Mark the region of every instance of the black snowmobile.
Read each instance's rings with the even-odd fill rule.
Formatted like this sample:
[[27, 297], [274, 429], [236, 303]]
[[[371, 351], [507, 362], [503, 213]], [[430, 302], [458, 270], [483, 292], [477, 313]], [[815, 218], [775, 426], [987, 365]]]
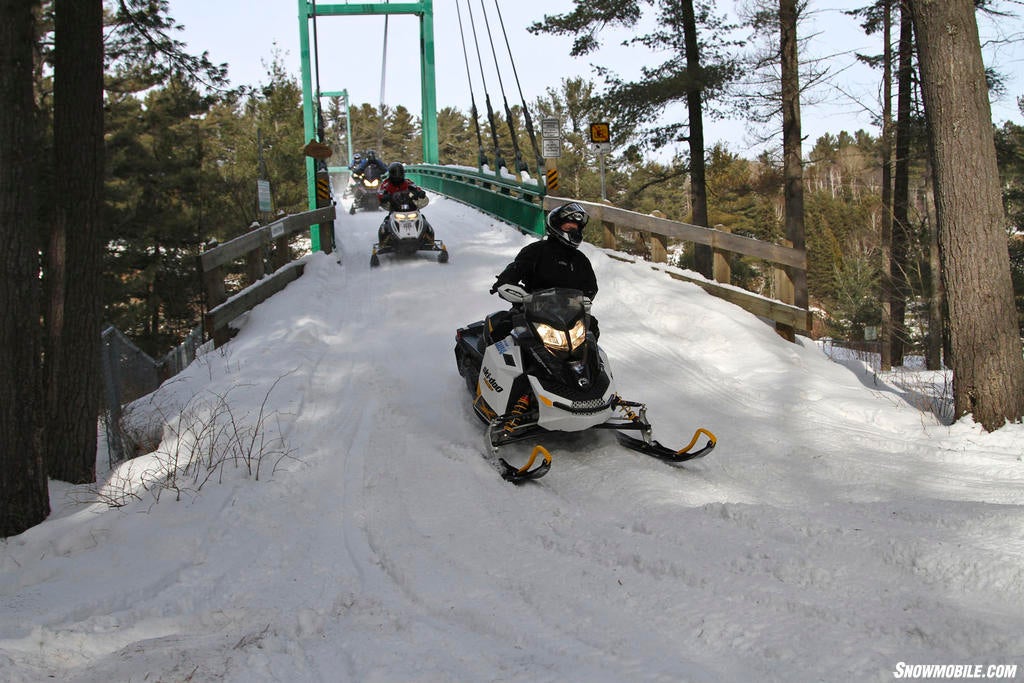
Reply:
[[377, 211], [379, 208], [378, 191], [382, 182], [382, 171], [374, 164], [369, 164], [363, 173], [353, 173], [350, 188], [352, 202], [349, 210], [349, 214], [355, 214], [357, 210], [368, 210]]
[[370, 262], [371, 267], [379, 266], [380, 262], [379, 256], [385, 254], [394, 254], [400, 256], [410, 256], [423, 251], [437, 253], [437, 262], [446, 263], [449, 258], [447, 248], [441, 240], [435, 239], [434, 231], [420, 211], [430, 200], [425, 196], [417, 200], [408, 192], [396, 192], [389, 197], [389, 215], [378, 232], [378, 242], [374, 244]]
[[[679, 450], [669, 449], [653, 439], [644, 404], [625, 400], [616, 393], [607, 357], [589, 330], [589, 301], [579, 290], [558, 288], [528, 293], [521, 286], [508, 284], [498, 287], [498, 296], [514, 305], [512, 312], [498, 312], [458, 330], [454, 351], [459, 371], [473, 397], [473, 412], [487, 424], [486, 441], [490, 457], [495, 457], [500, 447], [545, 432], [578, 432], [594, 428], [617, 430], [617, 439], [626, 447], [674, 464], [706, 456], [716, 446], [716, 437], [707, 429], [698, 429], [689, 445]], [[497, 461], [503, 478], [516, 483], [541, 477], [549, 471], [552, 456], [542, 445], [536, 445], [524, 466], [516, 468], [501, 457]], [[709, 440], [704, 447], [691, 451], [703, 433]], [[534, 468], [538, 454], [544, 461]], [[628, 431], [639, 432], [638, 437], [628, 435]]]

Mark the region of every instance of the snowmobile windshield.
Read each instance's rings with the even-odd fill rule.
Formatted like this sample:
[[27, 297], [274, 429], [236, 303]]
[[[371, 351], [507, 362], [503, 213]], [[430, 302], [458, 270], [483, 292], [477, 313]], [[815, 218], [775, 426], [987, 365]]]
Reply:
[[527, 318], [534, 322], [543, 322], [563, 329], [569, 327], [584, 314], [583, 293], [579, 290], [567, 288], [552, 288], [532, 293], [524, 307]]
[[533, 293], [524, 304], [524, 312], [544, 346], [554, 353], [575, 351], [585, 341], [587, 329], [583, 293], [579, 290], [563, 288], [554, 288]]

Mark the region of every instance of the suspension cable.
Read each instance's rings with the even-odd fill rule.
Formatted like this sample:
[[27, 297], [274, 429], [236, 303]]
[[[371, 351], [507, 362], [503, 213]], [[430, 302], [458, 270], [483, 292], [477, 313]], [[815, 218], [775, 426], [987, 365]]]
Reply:
[[467, 76], [467, 81], [469, 85], [471, 102], [471, 113], [478, 143], [478, 166], [484, 166], [487, 162], [487, 158], [484, 150], [478, 117], [478, 112], [476, 107], [474, 94], [462, 21], [460, 5], [457, 0], [456, 5], [458, 19], [460, 31], [460, 36]]
[[516, 135], [513, 116], [506, 97], [493, 39], [493, 37], [483, 0], [480, 1], [482, 15], [483, 14], [489, 41], [501, 92], [513, 149], [514, 153], [514, 162], [516, 173], [520, 172], [525, 169], [523, 162]]
[[522, 90], [504, 23], [498, 0], [494, 0], [495, 5], [509, 57], [523, 109], [525, 126], [527, 130], [536, 160], [538, 172], [544, 168], [545, 164], [537, 143], [532, 121]]
[[[379, 104], [379, 119], [377, 148], [378, 152], [382, 152], [385, 122], [385, 94], [386, 68], [388, 44], [388, 23], [389, 15], [385, 13], [384, 20], [384, 31], [381, 76], [381, 82]], [[389, 0], [385, 3], [389, 4]]]
[[491, 131], [495, 155], [495, 171], [506, 165], [500, 151], [494, 115], [490, 100], [483, 69], [482, 61], [472, 10], [469, 0], [467, 0], [467, 7], [469, 11], [470, 21], [473, 32], [481, 78], [484, 86], [485, 98], [488, 114], [488, 119]]
[[321, 105], [320, 88], [319, 61], [317, 30], [316, 0], [312, 0], [311, 5], [313, 16], [313, 47], [316, 99], [316, 104], [317, 124], [316, 128], [318, 141], [323, 143], [325, 139], [325, 127], [323, 114]]

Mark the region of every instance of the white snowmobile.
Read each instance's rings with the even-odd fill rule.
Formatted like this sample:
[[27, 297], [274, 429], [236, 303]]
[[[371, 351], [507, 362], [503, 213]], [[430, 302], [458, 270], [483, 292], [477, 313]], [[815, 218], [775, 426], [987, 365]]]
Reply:
[[426, 196], [416, 199], [408, 192], [398, 192], [391, 196], [388, 216], [378, 233], [378, 242], [374, 244], [370, 262], [371, 268], [380, 265], [379, 254], [395, 254], [401, 256], [411, 256], [421, 251], [436, 252], [438, 263], [446, 263], [449, 258], [447, 248], [441, 240], [436, 240], [434, 232], [420, 211], [430, 201]]
[[[516, 284], [498, 286], [498, 296], [514, 305], [513, 311], [494, 314], [458, 330], [454, 350], [458, 367], [473, 397], [474, 412], [487, 424], [486, 443], [492, 459], [502, 446], [544, 432], [578, 432], [593, 428], [616, 429], [619, 442], [627, 447], [675, 464], [707, 455], [716, 446], [716, 437], [707, 429], [698, 429], [687, 448], [672, 450], [654, 440], [644, 404], [623, 400], [616, 392], [607, 357], [589, 330], [589, 301], [579, 290], [558, 288], [529, 293]], [[502, 458], [497, 460], [503, 478], [514, 483], [540, 478], [549, 471], [552, 456], [542, 445], [536, 445], [523, 467], [515, 467]], [[703, 433], [709, 440], [704, 447], [691, 451]], [[639, 432], [639, 438], [628, 435], [627, 431]], [[544, 461], [534, 468], [538, 454]]]

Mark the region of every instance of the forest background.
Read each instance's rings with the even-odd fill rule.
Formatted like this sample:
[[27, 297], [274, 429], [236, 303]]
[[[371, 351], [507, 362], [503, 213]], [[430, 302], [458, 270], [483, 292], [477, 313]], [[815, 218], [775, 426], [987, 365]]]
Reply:
[[[105, 228], [108, 232], [103, 294], [105, 322], [120, 329], [155, 358], [177, 345], [203, 317], [203, 291], [195, 260], [212, 242], [223, 242], [284, 214], [307, 209], [301, 86], [277, 58], [268, 67], [264, 85], [229, 89], [223, 72], [166, 66], [126, 53], [109, 61], [105, 102], [106, 155]], [[815, 333], [861, 341], [881, 320], [883, 148], [880, 134], [843, 130], [806, 142], [804, 153], [805, 219], [809, 296], [820, 320]], [[733, 233], [768, 240], [783, 238], [783, 177], [781, 153], [769, 146], [754, 159], [742, 158], [720, 142], [707, 150], [708, 225], [724, 226]], [[645, 213], [659, 211], [672, 220], [690, 221], [689, 163], [684, 153], [668, 161], [659, 160], [636, 127], [616, 126], [614, 152], [605, 158], [604, 195], [615, 206]], [[563, 123], [564, 144], [558, 164], [561, 195], [600, 202], [603, 181], [589, 140], [589, 123], [609, 118], [598, 83], [573, 77], [528, 105], [533, 120], [556, 115]], [[421, 162], [420, 119], [406, 107], [354, 102], [346, 115], [341, 98], [324, 98], [325, 142], [332, 146], [331, 166], [346, 166], [347, 150], [375, 150], [384, 161]], [[932, 280], [935, 222], [922, 114], [918, 113], [909, 157], [911, 178], [907, 271], [909, 351], [924, 338]], [[490, 118], [445, 105], [438, 113], [439, 163], [472, 167], [492, 165], [497, 151], [515, 168], [514, 148], [533, 159], [521, 105], [514, 105], [505, 117]], [[1024, 127], [1007, 122], [993, 128], [999, 160], [1019, 325], [1024, 328]], [[732, 264], [734, 283], [766, 294], [771, 282], [758, 263], [737, 258]], [[270, 181], [273, 211], [259, 211], [256, 179]], [[675, 252], [676, 266], [691, 267], [693, 254], [683, 246]], [[49, 85], [44, 74], [39, 79], [40, 100], [45, 103]], [[534, 177], [535, 163], [522, 164]], [[49, 185], [59, 192], [59, 177]]]

